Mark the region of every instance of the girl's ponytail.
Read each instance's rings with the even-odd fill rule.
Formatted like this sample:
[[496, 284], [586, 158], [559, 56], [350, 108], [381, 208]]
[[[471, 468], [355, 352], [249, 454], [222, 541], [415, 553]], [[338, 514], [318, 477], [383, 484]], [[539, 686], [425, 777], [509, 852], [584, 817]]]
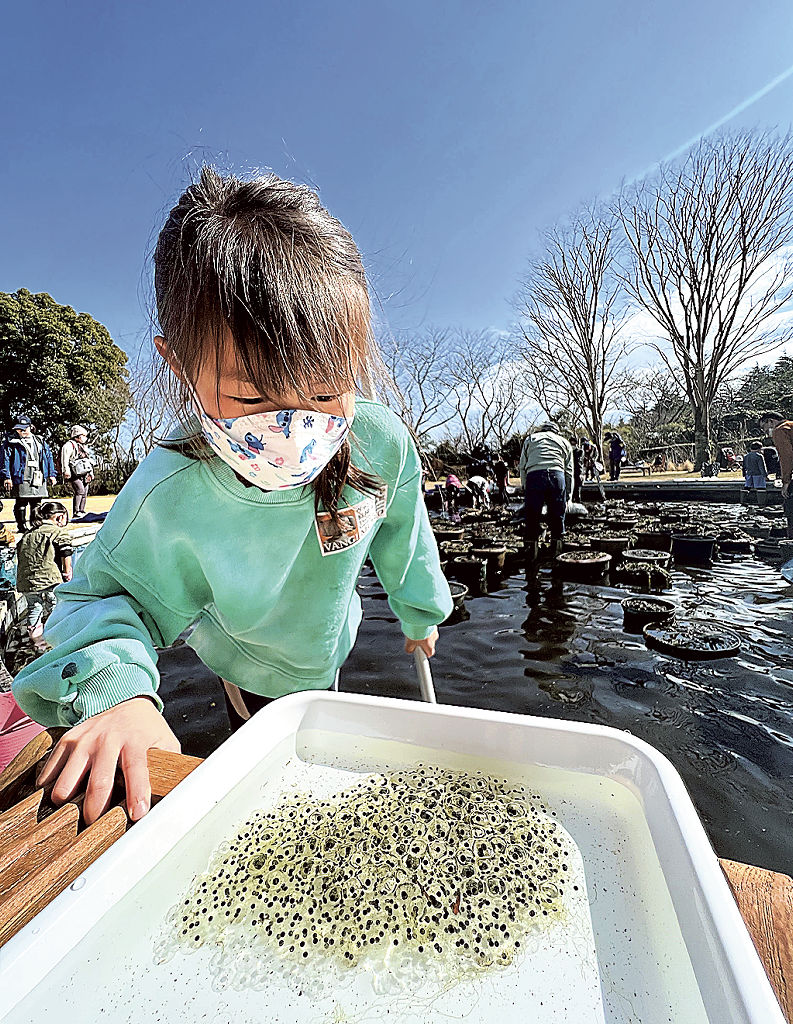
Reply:
[[65, 514], [68, 518], [68, 510], [61, 502], [55, 501], [44, 501], [34, 509], [31, 521], [33, 529], [40, 527], [46, 521], [51, 519], [58, 514]]

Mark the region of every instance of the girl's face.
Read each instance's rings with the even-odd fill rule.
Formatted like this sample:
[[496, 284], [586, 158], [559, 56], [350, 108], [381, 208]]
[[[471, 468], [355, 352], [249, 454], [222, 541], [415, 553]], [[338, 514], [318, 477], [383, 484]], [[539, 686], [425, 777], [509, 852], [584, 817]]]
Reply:
[[[220, 366], [216, 368], [210, 360], [202, 367], [196, 380], [190, 382], [202, 409], [212, 418], [232, 419], [237, 417], [294, 408], [309, 409], [351, 419], [355, 409], [355, 394], [352, 390], [342, 393], [334, 391], [320, 381], [314, 383], [309, 398], [302, 397], [296, 392], [275, 396], [264, 396], [257, 392], [255, 385], [246, 380], [227, 349]], [[167, 350], [165, 340], [159, 336], [154, 339], [159, 352], [167, 360], [171, 369], [180, 379], [184, 379], [180, 369], [174, 362], [172, 354]]]

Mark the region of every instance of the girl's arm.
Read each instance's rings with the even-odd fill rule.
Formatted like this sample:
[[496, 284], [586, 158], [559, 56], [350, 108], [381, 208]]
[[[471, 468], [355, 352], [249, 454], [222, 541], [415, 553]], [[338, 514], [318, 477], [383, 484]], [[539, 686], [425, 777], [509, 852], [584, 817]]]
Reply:
[[65, 555], [62, 559], [62, 568], [61, 572], [64, 580], [68, 582], [72, 579], [72, 555]]
[[441, 570], [436, 541], [431, 529], [420, 487], [420, 468], [417, 453], [408, 440], [408, 450], [395, 492], [390, 501], [385, 519], [380, 524], [371, 545], [369, 553], [376, 572], [387, 594], [389, 605], [400, 620], [403, 632], [407, 638], [406, 649], [411, 650], [420, 645], [428, 656], [433, 654], [438, 624], [445, 620], [452, 611], [453, 603], [447, 582]]
[[145, 755], [150, 746], [179, 751], [179, 743], [160, 713], [163, 704], [156, 692], [159, 680], [155, 646], [167, 646], [199, 615], [170, 556], [174, 546], [154, 542], [136, 546], [133, 556], [117, 562], [97, 536], [78, 562], [75, 579], [58, 587], [58, 600], [44, 633], [53, 647], [19, 672], [13, 687], [15, 698], [26, 713], [43, 725], [73, 726], [57, 744], [41, 776], [42, 785], [57, 779], [52, 798], [58, 803], [69, 799], [88, 774], [84, 814], [89, 824], [108, 807], [118, 764], [124, 772], [129, 813], [136, 820], [149, 808], [150, 795]]

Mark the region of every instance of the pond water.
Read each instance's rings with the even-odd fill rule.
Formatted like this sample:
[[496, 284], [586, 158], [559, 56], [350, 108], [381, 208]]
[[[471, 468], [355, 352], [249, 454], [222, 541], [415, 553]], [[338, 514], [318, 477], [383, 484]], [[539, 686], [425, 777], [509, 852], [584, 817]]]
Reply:
[[[724, 556], [710, 569], [673, 569], [673, 599], [680, 605], [678, 616], [726, 626], [741, 635], [743, 646], [740, 656], [703, 662], [687, 662], [648, 650], [641, 637], [623, 633], [621, 602], [630, 592], [605, 580], [597, 585], [561, 581], [546, 564], [504, 579], [495, 592], [466, 600], [465, 613], [443, 627], [432, 669], [439, 702], [600, 724], [628, 730], [666, 754], [683, 777], [718, 855], [788, 873], [793, 869], [793, 591], [775, 567], [748, 557]], [[372, 570], [365, 570], [359, 585], [365, 614], [357, 645], [341, 674], [342, 690], [418, 699], [419, 690], [412, 657], [405, 654], [397, 621]], [[161, 665], [166, 713], [186, 752], [205, 757], [229, 734], [224, 702], [217, 680], [184, 645], [162, 653]], [[723, 508], [725, 517], [737, 520], [741, 510], [737, 506]]]

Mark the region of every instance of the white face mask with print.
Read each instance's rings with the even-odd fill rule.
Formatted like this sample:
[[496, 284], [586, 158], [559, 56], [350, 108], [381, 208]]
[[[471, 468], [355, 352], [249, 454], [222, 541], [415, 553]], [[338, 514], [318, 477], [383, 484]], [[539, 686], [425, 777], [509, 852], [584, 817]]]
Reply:
[[279, 490], [304, 486], [312, 481], [330, 461], [343, 444], [351, 426], [346, 418], [312, 410], [289, 409], [245, 415], [229, 419], [210, 417], [194, 399], [194, 404], [205, 438], [216, 454], [238, 474], [263, 490]]

